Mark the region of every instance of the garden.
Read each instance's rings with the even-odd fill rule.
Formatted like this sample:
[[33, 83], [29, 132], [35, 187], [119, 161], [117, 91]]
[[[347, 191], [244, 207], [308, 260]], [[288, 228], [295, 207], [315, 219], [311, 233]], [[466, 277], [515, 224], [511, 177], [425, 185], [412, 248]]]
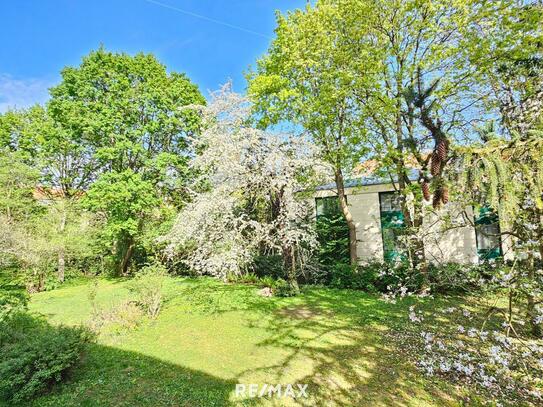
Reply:
[[543, 7], [540, 1], [427, 0], [316, 0], [304, 8], [276, 14], [275, 33], [265, 54], [246, 72], [247, 90], [239, 94], [230, 81], [206, 96], [186, 73], [171, 71], [151, 53], [128, 54], [100, 47], [84, 56], [78, 66], [65, 66], [46, 103], [0, 113], [0, 406], [284, 406], [535, 406], [543, 404], [543, 45]]

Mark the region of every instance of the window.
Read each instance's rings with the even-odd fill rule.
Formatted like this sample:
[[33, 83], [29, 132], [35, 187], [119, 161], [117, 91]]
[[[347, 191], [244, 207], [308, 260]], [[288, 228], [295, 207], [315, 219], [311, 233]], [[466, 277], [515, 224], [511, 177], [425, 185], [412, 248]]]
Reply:
[[380, 193], [380, 197], [381, 213], [386, 212], [401, 212], [401, 202], [400, 195], [395, 192], [383, 192], [385, 193]]
[[479, 213], [475, 220], [477, 251], [479, 259], [483, 261], [498, 258], [502, 256], [500, 231], [498, 214], [491, 208], [486, 206], [479, 209]]
[[401, 196], [395, 192], [383, 192], [379, 194], [380, 202], [380, 215], [384, 254], [384, 260], [388, 262], [390, 261], [403, 260], [405, 257], [400, 242], [400, 237], [403, 233], [403, 229], [405, 228], [404, 216], [401, 208]]
[[336, 196], [329, 196], [331, 197], [316, 198], [316, 216], [334, 216], [342, 214], [339, 202], [339, 198]]

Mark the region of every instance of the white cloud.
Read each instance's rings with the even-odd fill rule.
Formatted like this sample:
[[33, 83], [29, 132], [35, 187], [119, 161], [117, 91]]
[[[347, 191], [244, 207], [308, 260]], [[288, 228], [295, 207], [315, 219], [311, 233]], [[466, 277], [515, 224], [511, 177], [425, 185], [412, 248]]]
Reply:
[[0, 73], [0, 114], [11, 108], [25, 108], [35, 104], [45, 102], [48, 98], [48, 88], [52, 86], [52, 82], [41, 79], [33, 78], [17, 79], [7, 74]]

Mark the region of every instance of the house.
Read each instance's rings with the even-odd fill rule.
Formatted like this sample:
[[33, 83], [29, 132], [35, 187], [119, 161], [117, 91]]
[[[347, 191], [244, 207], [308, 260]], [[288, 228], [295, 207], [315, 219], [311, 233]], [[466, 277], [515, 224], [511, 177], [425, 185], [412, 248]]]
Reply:
[[[511, 256], [510, 243], [500, 235], [500, 221], [495, 213], [487, 208], [483, 208], [476, 214], [473, 207], [461, 208], [458, 204], [450, 203], [435, 211], [429, 203], [425, 209], [423, 232], [426, 256], [429, 261], [437, 263], [452, 262], [466, 264], [473, 264], [489, 259], [503, 257], [507, 259]], [[376, 261], [390, 261], [400, 256], [401, 246], [398, 238], [404, 225], [397, 187], [394, 180], [375, 176], [368, 176], [345, 181], [347, 201], [357, 229], [358, 257], [361, 262]], [[339, 210], [334, 184], [318, 186], [315, 197], [316, 216], [323, 216]], [[412, 170], [408, 177], [415, 182], [418, 178], [418, 171]]]

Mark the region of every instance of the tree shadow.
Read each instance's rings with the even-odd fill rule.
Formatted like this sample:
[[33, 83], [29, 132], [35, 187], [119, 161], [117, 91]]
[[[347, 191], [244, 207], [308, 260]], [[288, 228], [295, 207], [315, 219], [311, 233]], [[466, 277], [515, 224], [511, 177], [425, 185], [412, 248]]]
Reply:
[[[253, 364], [232, 363], [245, 348], [231, 347], [236, 351], [216, 359], [236, 367], [225, 379], [215, 376], [219, 370], [197, 364], [185, 368], [185, 360], [179, 357], [176, 364], [139, 353], [96, 344], [91, 345], [81, 365], [75, 369], [67, 382], [53, 388], [51, 393], [36, 400], [35, 406], [202, 406], [253, 405], [424, 406], [458, 405], [454, 398], [459, 397], [454, 388], [425, 379], [410, 362], [413, 358], [395, 341], [389, 340], [388, 332], [401, 332], [405, 327], [408, 306], [412, 304], [428, 309], [447, 304], [447, 300], [422, 300], [407, 299], [397, 304], [386, 303], [375, 296], [358, 291], [310, 288], [304, 289], [302, 295], [291, 298], [264, 298], [256, 294], [257, 287], [222, 284], [218, 281], [187, 280], [171, 283], [177, 294], [167, 306], [177, 313], [204, 313], [213, 316], [233, 312], [236, 317], [228, 322], [258, 328], [258, 339], [242, 342], [262, 350], [262, 358]], [[260, 399], [240, 400], [233, 397], [236, 383], [308, 384], [309, 399]], [[447, 324], [447, 319], [435, 322]], [[177, 334], [182, 335], [184, 331], [178, 329]]]
[[[430, 383], [425, 381], [396, 343], [387, 340], [386, 332], [393, 329], [400, 329], [405, 321], [407, 305], [386, 303], [373, 296], [355, 291], [310, 289], [283, 307], [275, 310], [268, 319], [250, 322], [269, 331], [269, 336], [258, 344], [262, 347], [271, 347], [287, 353], [280, 363], [244, 371], [238, 376], [237, 381], [243, 382], [258, 373], [265, 374], [269, 383], [302, 383], [308, 385], [309, 399], [300, 398], [291, 402], [297, 405], [371, 406], [457, 405], [453, 395]], [[302, 375], [294, 376], [293, 371], [302, 364], [306, 366]], [[415, 300], [406, 300], [407, 304]]]
[[[25, 405], [40, 406], [181, 406], [233, 406], [230, 396], [235, 389], [235, 381], [218, 378], [202, 372], [166, 362], [146, 355], [97, 344], [90, 344], [80, 364], [69, 373], [64, 383], [53, 386], [50, 392]], [[250, 401], [243, 401], [244, 405], [251, 405]]]

